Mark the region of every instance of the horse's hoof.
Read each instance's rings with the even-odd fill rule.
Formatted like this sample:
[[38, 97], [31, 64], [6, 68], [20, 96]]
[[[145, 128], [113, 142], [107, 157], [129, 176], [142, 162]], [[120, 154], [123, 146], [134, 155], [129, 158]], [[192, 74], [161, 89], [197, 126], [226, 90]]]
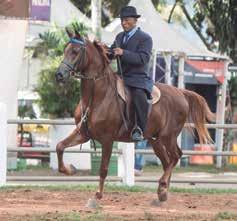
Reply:
[[95, 195], [96, 199], [100, 200], [101, 198], [102, 200], [103, 194], [99, 192], [98, 192], [97, 191]]
[[69, 175], [73, 175], [76, 174], [77, 170], [71, 163], [69, 166]]
[[64, 174], [67, 175], [74, 175], [75, 174], [77, 170], [76, 169], [73, 165], [69, 164], [71, 165], [61, 168], [59, 168], [59, 172]]
[[168, 197], [168, 195], [167, 191], [163, 191], [158, 193], [158, 198], [160, 202], [162, 202], [167, 201]]

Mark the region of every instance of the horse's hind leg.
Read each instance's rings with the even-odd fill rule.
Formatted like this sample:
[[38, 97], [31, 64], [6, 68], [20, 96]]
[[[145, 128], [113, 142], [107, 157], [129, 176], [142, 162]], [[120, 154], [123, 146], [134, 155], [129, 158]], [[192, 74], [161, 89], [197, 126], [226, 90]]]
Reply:
[[172, 172], [173, 169], [182, 155], [182, 151], [179, 148], [177, 144], [177, 140], [176, 136], [169, 136], [171, 137], [166, 137], [166, 139], [162, 139], [162, 143], [164, 143], [165, 148], [165, 152], [167, 152], [169, 159], [170, 160], [168, 165], [164, 171], [164, 173], [160, 179], [159, 183], [158, 192], [158, 196], [160, 201], [166, 201], [167, 199], [168, 190], [171, 176]]
[[63, 157], [64, 150], [65, 148], [73, 146], [87, 142], [90, 139], [80, 134], [76, 128], [68, 137], [61, 141], [57, 144], [56, 149], [58, 160], [58, 168], [59, 172], [63, 173], [67, 175], [73, 175], [75, 172], [75, 168], [71, 165], [64, 166]]
[[108, 172], [109, 163], [112, 151], [112, 146], [113, 142], [111, 141], [103, 143], [102, 144], [102, 155], [100, 169], [100, 174], [99, 189], [96, 193], [96, 197], [97, 199], [101, 199], [103, 197], [104, 183], [106, 177]]
[[[156, 140], [155, 141], [151, 139], [149, 141], [153, 148], [156, 155], [161, 161], [163, 167], [164, 173], [167, 170], [170, 164], [170, 161], [169, 156], [167, 150], [166, 150], [164, 145], [161, 143], [160, 139]], [[163, 179], [163, 183], [161, 184], [161, 181], [159, 183], [159, 187], [157, 191], [160, 201], [166, 201], [167, 199], [167, 191], [162, 191], [164, 192], [163, 193], [161, 198], [160, 190], [160, 186], [162, 185], [163, 187], [164, 190], [167, 189], [168, 191], [169, 183], [169, 179], [166, 183]]]

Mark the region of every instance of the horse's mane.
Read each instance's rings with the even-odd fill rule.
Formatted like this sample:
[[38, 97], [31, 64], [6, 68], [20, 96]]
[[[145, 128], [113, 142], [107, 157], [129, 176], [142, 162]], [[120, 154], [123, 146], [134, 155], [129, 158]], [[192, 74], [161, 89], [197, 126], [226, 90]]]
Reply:
[[96, 48], [101, 56], [103, 61], [104, 68], [105, 68], [109, 65], [110, 61], [107, 55], [106, 49], [107, 47], [106, 45], [101, 43], [97, 41], [94, 41], [93, 43]]
[[107, 55], [107, 52], [108, 46], [100, 42], [96, 41], [94, 41], [93, 44], [96, 48], [101, 56], [103, 61], [104, 69], [108, 69], [106, 70], [109, 71], [110, 75], [109, 73], [109, 79], [108, 77], [110, 84], [110, 85], [114, 85], [115, 81], [116, 83], [117, 75], [113, 70], [110, 65], [110, 60]]

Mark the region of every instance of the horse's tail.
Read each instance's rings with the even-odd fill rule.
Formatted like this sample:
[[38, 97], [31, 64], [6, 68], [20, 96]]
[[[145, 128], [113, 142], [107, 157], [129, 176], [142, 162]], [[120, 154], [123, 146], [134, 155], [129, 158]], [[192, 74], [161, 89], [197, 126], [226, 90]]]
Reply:
[[205, 125], [206, 121], [207, 120], [211, 122], [214, 122], [216, 117], [214, 113], [212, 113], [205, 99], [201, 96], [194, 92], [186, 90], [182, 90], [183, 93], [189, 105], [189, 119], [193, 121], [194, 124], [198, 134], [200, 143], [213, 143], [213, 142], [208, 131], [208, 130]]

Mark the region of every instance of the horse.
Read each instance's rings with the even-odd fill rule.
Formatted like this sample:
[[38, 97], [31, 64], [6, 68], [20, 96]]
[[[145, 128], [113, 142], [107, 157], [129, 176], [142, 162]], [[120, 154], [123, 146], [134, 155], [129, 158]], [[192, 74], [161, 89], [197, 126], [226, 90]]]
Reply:
[[[94, 139], [101, 143], [102, 147], [102, 157], [99, 175], [99, 188], [95, 195], [96, 199], [100, 199], [103, 197], [104, 185], [108, 170], [109, 163], [112, 151], [112, 145], [114, 141], [127, 142], [133, 142], [130, 137], [134, 121], [130, 120], [127, 128], [125, 126], [122, 112], [126, 109], [127, 104], [118, 96], [116, 87], [117, 75], [112, 69], [110, 65], [110, 61], [106, 54], [106, 47], [101, 44], [85, 39], [77, 32], [73, 33], [68, 30], [66, 30], [70, 40], [65, 47], [64, 56], [56, 74], [58, 80], [65, 81], [70, 77], [80, 78], [81, 82], [81, 90], [82, 94], [81, 99], [76, 109], [74, 119], [75, 117], [76, 128], [69, 136], [57, 144], [56, 149], [58, 160], [58, 167], [59, 171], [70, 176], [75, 173], [73, 165], [65, 165], [63, 161], [63, 153], [66, 148], [86, 142], [90, 139]], [[164, 172], [158, 182], [157, 194], [160, 201], [166, 201], [168, 197], [168, 192], [172, 171], [175, 166], [183, 154], [177, 142], [177, 138], [183, 128], [186, 121], [191, 118], [196, 128], [199, 139], [201, 143], [206, 143], [213, 142], [205, 125], [206, 121], [212, 121], [214, 116], [203, 97], [194, 92], [168, 85], [160, 83], [154, 83], [155, 87], [159, 88], [161, 95], [159, 102], [152, 105], [144, 135], [151, 145], [156, 155], [161, 161]], [[132, 105], [129, 105], [129, 114], [131, 117], [134, 113]], [[128, 93], [127, 99], [127, 103], [131, 103], [131, 97]]]

